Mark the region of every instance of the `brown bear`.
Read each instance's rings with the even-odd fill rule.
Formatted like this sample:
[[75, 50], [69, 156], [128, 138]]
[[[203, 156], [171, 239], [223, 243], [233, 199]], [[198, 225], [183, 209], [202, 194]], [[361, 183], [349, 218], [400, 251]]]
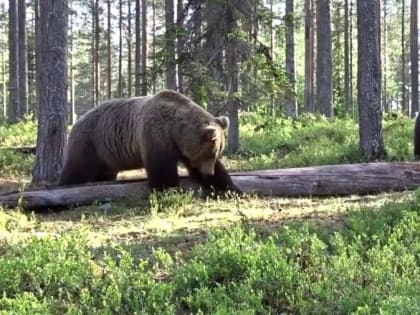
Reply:
[[239, 188], [234, 184], [219, 158], [225, 146], [225, 138], [229, 125], [228, 116], [214, 117], [186, 96], [171, 90], [164, 90], [153, 96], [109, 100], [87, 112], [74, 125], [69, 136], [63, 168], [58, 185], [67, 185], [109, 180], [115, 180], [119, 171], [145, 168], [150, 188], [159, 191], [179, 185], [177, 169], [178, 162], [183, 163], [192, 178], [206, 188], [212, 188], [217, 191], [230, 191], [240, 192]]

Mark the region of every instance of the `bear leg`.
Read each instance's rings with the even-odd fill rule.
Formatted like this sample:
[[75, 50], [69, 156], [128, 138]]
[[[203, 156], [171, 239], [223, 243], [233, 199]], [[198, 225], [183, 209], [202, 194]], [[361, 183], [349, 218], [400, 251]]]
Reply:
[[72, 185], [81, 184], [89, 182], [116, 180], [117, 172], [110, 171], [104, 162], [98, 157], [94, 148], [92, 145], [81, 145], [73, 150], [69, 150], [70, 153], [63, 167], [60, 177], [58, 185]]
[[150, 156], [144, 160], [144, 166], [146, 170], [149, 186], [151, 190], [162, 191], [169, 188], [176, 187], [179, 185], [179, 179], [177, 169], [178, 162], [176, 158], [170, 154], [164, 153], [153, 156]]
[[189, 167], [187, 167], [191, 178], [195, 180], [201, 184], [205, 188], [209, 189], [213, 188], [217, 192], [223, 192], [230, 191], [239, 193], [243, 193], [233, 182], [230, 176], [223, 165], [219, 159], [217, 161], [216, 159], [214, 174], [213, 176], [204, 176], [196, 169]]

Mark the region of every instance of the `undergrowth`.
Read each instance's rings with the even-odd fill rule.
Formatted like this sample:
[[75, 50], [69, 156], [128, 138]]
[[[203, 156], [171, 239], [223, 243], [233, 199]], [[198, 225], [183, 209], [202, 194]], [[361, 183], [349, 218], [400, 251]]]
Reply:
[[18, 242], [0, 244], [0, 287], [3, 293], [0, 299], [0, 314], [246, 314], [415, 314], [420, 307], [418, 292], [420, 281], [420, 190], [415, 197], [401, 203], [389, 203], [379, 208], [367, 208], [349, 213], [342, 226], [329, 229], [310, 223], [292, 223], [283, 225], [268, 235], [260, 233], [257, 225], [245, 221], [240, 225], [210, 230], [206, 241], [193, 247], [188, 253], [171, 254], [160, 248], [155, 248], [153, 259], [135, 259], [130, 251], [119, 246], [105, 247], [100, 260], [93, 253], [87, 240], [89, 231], [83, 228], [63, 233], [32, 237]]

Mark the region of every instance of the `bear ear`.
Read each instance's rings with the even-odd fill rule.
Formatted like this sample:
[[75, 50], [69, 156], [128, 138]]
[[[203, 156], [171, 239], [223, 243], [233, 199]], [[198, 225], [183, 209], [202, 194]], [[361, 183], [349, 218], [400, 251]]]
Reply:
[[209, 126], [204, 126], [202, 136], [204, 141], [208, 142], [213, 141], [213, 142], [216, 141], [217, 137], [217, 128], [214, 126], [209, 125]]
[[230, 121], [228, 117], [226, 116], [218, 116], [220, 117], [216, 117], [216, 119], [215, 119], [217, 123], [221, 126], [223, 130], [227, 130], [229, 127]]

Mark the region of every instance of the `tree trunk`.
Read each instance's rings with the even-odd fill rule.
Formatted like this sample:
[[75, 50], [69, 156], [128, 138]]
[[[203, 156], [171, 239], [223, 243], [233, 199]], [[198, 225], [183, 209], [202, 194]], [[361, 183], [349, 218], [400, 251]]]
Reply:
[[19, 67], [18, 65], [19, 73], [19, 85], [19, 105], [21, 118], [23, 118], [23, 115], [28, 113], [28, 86], [27, 55], [27, 47], [26, 24], [26, 9], [25, 0], [18, 0], [18, 53]]
[[[70, 34], [69, 38], [70, 42], [70, 46], [69, 55], [70, 59], [69, 63], [70, 69], [70, 89], [69, 93], [70, 101], [70, 108], [69, 121], [70, 125], [73, 125], [76, 121], [77, 120], [75, 107], [75, 84], [74, 71], [73, 66], [74, 68], [74, 63], [73, 30], [73, 12], [69, 14], [70, 22], [69, 20]], [[71, 0], [69, 6], [70, 4], [70, 9], [72, 12], [73, 8], [72, 6], [73, 4], [73, 0]]]
[[389, 112], [389, 108], [387, 98], [387, 48], [388, 44], [387, 39], [387, 1], [383, 0], [383, 18], [382, 31], [383, 41], [382, 39], [383, 54], [382, 63], [383, 73], [382, 104], [382, 106], [385, 112]]
[[140, 36], [141, 32], [141, 23], [140, 16], [141, 18], [140, 5], [140, 0], [136, 0], [135, 29], [135, 84], [135, 95], [140, 97], [141, 93], [141, 80], [142, 76], [141, 69], [141, 40]]
[[[273, 4], [274, 0], [270, 0], [269, 2], [270, 8], [270, 13], [269, 40], [269, 52], [271, 60], [275, 59], [274, 58], [274, 17]], [[276, 109], [277, 111], [276, 105], [274, 101], [274, 88], [275, 84], [274, 80], [274, 74], [272, 70], [269, 75], [270, 75], [270, 104], [271, 114], [274, 118], [276, 115]]]
[[415, 113], [419, 111], [419, 79], [418, 81], [419, 73], [419, 65], [418, 60], [419, 56], [418, 51], [419, 47], [418, 42], [419, 31], [418, 33], [418, 0], [411, 0], [410, 25], [410, 47], [411, 69], [411, 116], [414, 117]]
[[6, 64], [5, 60], [6, 60], [4, 51], [2, 51], [2, 94], [3, 108], [3, 112], [2, 112], [4, 120], [5, 119], [7, 119], [7, 92], [6, 73]]
[[354, 97], [353, 74], [353, 11], [353, 5], [354, 7], [353, 1], [351, 1], [350, 6], [350, 13], [349, 11], [350, 19], [350, 27], [349, 31], [350, 39], [350, 43], [349, 47], [350, 53], [349, 67], [350, 75], [350, 102], [352, 109], [352, 116], [354, 120], [355, 118], [355, 114], [356, 110], [353, 95]]
[[351, 40], [349, 37], [349, 0], [345, 0], [344, 9], [344, 112], [346, 113], [350, 112], [350, 71], [349, 66], [350, 68], [349, 51], [349, 40]]
[[[230, 11], [227, 15], [228, 35], [229, 40], [226, 50], [226, 77], [227, 75], [226, 86], [228, 95], [227, 104], [227, 109], [230, 122], [228, 136], [228, 149], [229, 153], [237, 153], [240, 145], [239, 140], [239, 112], [240, 102], [237, 95], [239, 90], [239, 80], [238, 51], [237, 53], [238, 45], [238, 41], [235, 37], [229, 36], [235, 33], [238, 27], [236, 18]], [[231, 11], [232, 7], [227, 9]]]
[[178, 88], [178, 92], [183, 93], [184, 93], [183, 80], [183, 63], [181, 62], [181, 58], [184, 47], [185, 42], [184, 37], [183, 27], [184, 21], [183, 8], [184, 10], [183, 4], [183, 0], [178, 0], [177, 3], [177, 51], [178, 65], [177, 74]]
[[[151, 61], [152, 75], [150, 79], [151, 81], [150, 83], [152, 87], [152, 93], [155, 94], [156, 92], [157, 78], [156, 57], [156, 44], [157, 46], [156, 37], [156, 0], [152, 0], [152, 40], [151, 47], [152, 45]], [[145, 71], [144, 74], [146, 73]]]
[[[395, 191], [416, 190], [420, 185], [420, 167], [418, 163], [367, 163], [363, 164], [332, 165], [312, 167], [230, 173], [233, 182], [245, 192], [263, 196], [298, 197], [333, 196], [358, 195]], [[53, 187], [46, 189], [39, 189], [8, 193], [0, 195], [0, 206], [7, 207], [16, 207], [21, 204], [27, 209], [37, 209], [59, 207], [68, 207], [74, 205], [90, 204], [94, 202], [107, 202], [127, 198], [141, 198], [148, 197], [150, 193], [146, 180], [138, 180], [106, 182], [76, 186], [60, 187]], [[184, 189], [191, 189], [198, 190], [199, 186], [188, 178], [182, 177], [180, 183]]]
[[362, 0], [358, 0], [358, 87], [359, 127], [360, 144], [362, 151], [368, 158], [372, 160], [384, 157], [386, 154], [383, 139], [381, 101], [381, 72], [380, 49], [380, 0], [372, 0], [368, 1]]
[[402, 0], [401, 3], [402, 8], [401, 17], [401, 107], [404, 114], [409, 115], [409, 110], [406, 97], [406, 73], [405, 54], [406, 56], [405, 47], [405, 0]]
[[17, 10], [17, 5], [16, 0], [9, 0], [9, 112], [8, 117], [11, 122], [16, 122], [23, 117], [23, 113], [19, 104], [19, 74], [18, 51], [18, 33]]
[[314, 84], [313, 83], [314, 74], [313, 61], [314, 61], [313, 54], [314, 50], [313, 45], [313, 36], [312, 28], [313, 30], [312, 0], [305, 0], [305, 72], [304, 95], [305, 111], [309, 113], [314, 113], [314, 107], [313, 100], [314, 102], [313, 88]]
[[295, 43], [294, 36], [295, 32], [294, 25], [294, 0], [286, 0], [286, 40], [286, 70], [288, 78], [288, 85], [289, 87], [286, 94], [286, 105], [288, 117], [297, 118], [298, 114], [298, 111], [296, 99], [296, 84], [295, 61]]
[[40, 3], [40, 40], [38, 55], [40, 59], [40, 64], [38, 100], [39, 107], [37, 143], [36, 150], [35, 165], [32, 176], [32, 184], [36, 186], [54, 184], [58, 179], [63, 163], [63, 151], [66, 140], [67, 116], [67, 62], [66, 58], [67, 46], [67, 32], [68, 6], [66, 0], [42, 0]]
[[92, 12], [92, 26], [91, 24], [92, 30], [91, 51], [91, 62], [92, 60], [91, 67], [91, 95], [93, 107], [97, 105], [97, 103], [95, 84], [95, 55], [95, 35], [94, 37], [95, 31], [95, 25], [96, 27], [95, 20], [95, 15], [96, 17], [95, 9], [96, 5], [95, 4], [95, 0], [91, 0]]
[[176, 90], [176, 74], [175, 51], [175, 41], [174, 10], [174, 0], [165, 0], [165, 28], [166, 26], [165, 35], [165, 55], [166, 71], [165, 75], [166, 79], [166, 87], [170, 89]]
[[127, 39], [127, 55], [128, 53], [127, 60], [128, 65], [127, 70], [127, 77], [128, 75], [127, 84], [128, 84], [127, 89], [128, 89], [127, 96], [131, 98], [132, 92], [132, 40], [131, 13], [131, 0], [128, 0], [128, 12]]
[[35, 25], [35, 54], [34, 52], [35, 58], [35, 84], [36, 104], [35, 109], [36, 109], [35, 113], [37, 118], [39, 114], [39, 104], [38, 102], [39, 96], [38, 94], [40, 90], [40, 56], [36, 53], [42, 50], [40, 44], [41, 46], [40, 30], [39, 32], [40, 26], [40, 25], [39, 2], [40, 1], [36, 0], [34, 2]]
[[111, 26], [111, 0], [108, 0], [107, 3], [107, 98], [111, 100], [112, 92], [112, 52], [111, 47], [112, 47]]
[[221, 6], [220, 2], [214, 1], [209, 1], [203, 16], [207, 25], [207, 32], [204, 33], [205, 39], [203, 47], [205, 55], [204, 65], [207, 65], [208, 76], [211, 81], [206, 84], [206, 89], [208, 105], [207, 109], [210, 113], [218, 115], [223, 109], [220, 104], [223, 104], [225, 100], [223, 96], [216, 91], [222, 91], [224, 87], [223, 85], [225, 74], [223, 63], [223, 51], [227, 34], [225, 23], [220, 20], [226, 16], [225, 12], [226, 8]]
[[332, 90], [332, 73], [331, 34], [330, 11], [330, 0], [317, 0], [317, 10], [316, 8], [317, 15], [316, 19], [317, 27], [317, 62], [316, 69], [317, 67], [316, 76], [316, 110], [328, 117], [333, 117]]
[[[142, 15], [142, 42], [141, 63], [142, 73], [141, 77], [142, 93], [143, 96], [146, 96], [148, 92], [147, 71], [147, 44], [148, 46], [147, 37], [147, 2], [146, 0], [142, 0], [142, 9], [141, 7]], [[153, 24], [153, 37], [155, 33], [154, 24], [154, 23]], [[153, 11], [155, 6], [153, 2]], [[153, 21], [154, 21], [154, 12], [153, 14]], [[153, 40], [153, 45], [155, 45], [155, 43]], [[155, 93], [155, 90], [152, 92]], [[155, 56], [155, 54], [152, 55]]]
[[119, 0], [119, 44], [118, 63], [118, 96], [121, 97], [123, 96], [123, 90], [122, 79], [123, 81], [122, 74], [122, 44], [123, 46], [122, 39], [122, 14], [123, 16], [122, 7], [122, 0]]
[[100, 69], [99, 62], [100, 64], [99, 55], [100, 36], [99, 17], [99, 0], [96, 0], [95, 5], [95, 34], [94, 32], [95, 40], [95, 89], [96, 101], [97, 105], [99, 103], [101, 98], [100, 95], [100, 88], [99, 90], [100, 83]]

